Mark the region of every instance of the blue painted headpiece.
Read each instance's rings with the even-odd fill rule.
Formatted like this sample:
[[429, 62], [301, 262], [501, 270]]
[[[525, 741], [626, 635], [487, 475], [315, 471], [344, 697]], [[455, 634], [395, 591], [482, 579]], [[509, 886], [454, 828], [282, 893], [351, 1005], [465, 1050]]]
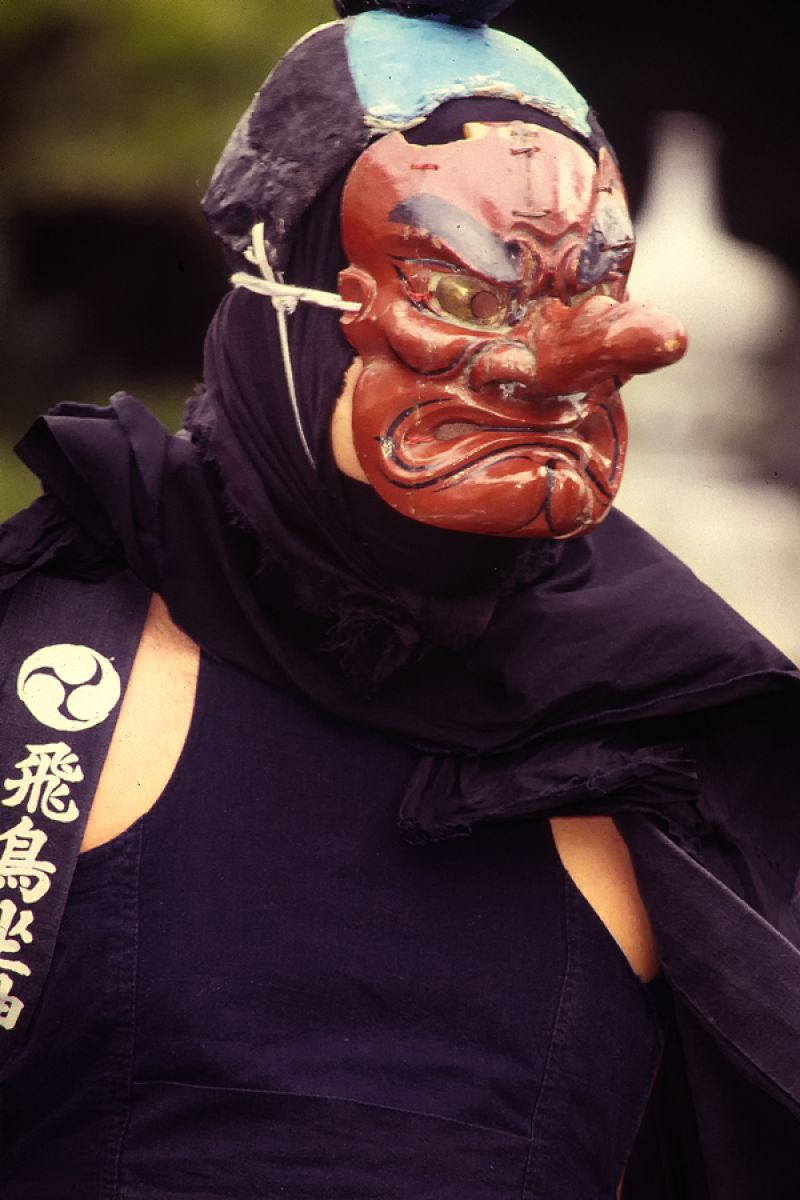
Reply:
[[[587, 103], [559, 70], [533, 47], [485, 25], [455, 24], [502, 10], [506, 2], [480, 3], [475, 0], [445, 0], [440, 4], [343, 3], [339, 10], [371, 9], [315, 29], [298, 42], [277, 64], [235, 129], [219, 161], [203, 201], [203, 211], [221, 240], [239, 254], [249, 245], [252, 225], [263, 221], [268, 253], [274, 270], [283, 269], [294, 227], [315, 198], [377, 135], [414, 128], [447, 99], [484, 96], [507, 98], [548, 114], [590, 145], [594, 129]], [[432, 10], [427, 17], [399, 15], [409, 10]]]

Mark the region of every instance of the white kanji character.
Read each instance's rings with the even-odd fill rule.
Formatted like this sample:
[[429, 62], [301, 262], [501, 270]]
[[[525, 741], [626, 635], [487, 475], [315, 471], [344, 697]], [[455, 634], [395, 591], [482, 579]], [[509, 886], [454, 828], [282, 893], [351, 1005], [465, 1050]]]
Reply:
[[34, 815], [38, 811], [51, 820], [62, 822], [72, 822], [80, 815], [74, 800], [70, 798], [70, 784], [81, 782], [84, 776], [77, 756], [65, 742], [38, 745], [27, 745], [28, 756], [15, 764], [20, 773], [18, 778], [7, 778], [4, 783], [7, 794], [2, 800], [3, 805], [10, 807], [26, 803], [28, 813]]
[[[0, 901], [0, 952], [20, 952], [20, 942], [30, 945], [33, 941], [33, 936], [30, 930], [34, 914], [29, 911], [20, 911], [14, 901], [7, 899]], [[13, 941], [9, 939], [19, 939], [19, 941]]]
[[0, 974], [0, 1028], [9, 1031], [14, 1029], [24, 1006], [23, 1002], [17, 997], [10, 995], [13, 984], [11, 977], [5, 974]]
[[13, 972], [16, 974], [27, 977], [31, 975], [31, 970], [29, 966], [20, 960], [7, 959], [0, 957], [0, 969]]
[[0, 968], [26, 976], [30, 976], [30, 968], [19, 960], [6, 958], [2, 956], [19, 954], [22, 943], [30, 945], [34, 939], [30, 929], [33, 919], [33, 913], [29, 911], [20, 912], [14, 901], [8, 899], [0, 901]]
[[36, 903], [49, 889], [51, 882], [49, 876], [55, 873], [56, 867], [51, 863], [37, 858], [47, 841], [47, 835], [35, 829], [30, 817], [24, 816], [17, 825], [0, 836], [0, 887], [18, 888], [25, 903], [30, 904]]

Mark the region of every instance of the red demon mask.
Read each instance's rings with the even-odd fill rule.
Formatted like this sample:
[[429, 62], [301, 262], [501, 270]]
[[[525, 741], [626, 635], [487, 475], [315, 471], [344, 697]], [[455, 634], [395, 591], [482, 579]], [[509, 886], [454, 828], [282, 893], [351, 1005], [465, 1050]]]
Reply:
[[598, 162], [568, 137], [541, 127], [519, 123], [466, 125], [464, 140], [429, 147], [409, 144], [399, 132], [382, 138], [358, 158], [345, 185], [341, 232], [349, 264], [339, 279], [343, 298], [361, 303], [360, 311], [342, 317], [344, 332], [364, 364], [353, 394], [353, 437], [358, 460], [371, 485], [392, 508], [413, 519], [444, 528], [506, 536], [563, 538], [586, 532], [604, 518], [620, 485], [628, 434], [618, 389], [626, 378], [674, 362], [684, 353], [686, 338], [676, 318], [627, 300], [626, 283], [635, 245], [623, 186], [613, 159], [603, 150]]

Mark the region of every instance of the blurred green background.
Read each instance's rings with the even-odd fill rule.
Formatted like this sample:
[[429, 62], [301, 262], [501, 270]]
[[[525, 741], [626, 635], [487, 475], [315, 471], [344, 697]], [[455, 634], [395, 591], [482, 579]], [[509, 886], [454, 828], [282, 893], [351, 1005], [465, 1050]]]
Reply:
[[199, 200], [213, 164], [233, 126], [276, 59], [301, 33], [333, 16], [331, 0], [294, 0], [276, 5], [259, 0], [3, 0], [0, 4], [0, 153], [0, 520], [34, 496], [37, 488], [9, 450], [35, 413], [65, 398], [103, 404], [116, 389], [132, 390], [172, 427], [200, 372], [201, 330], [225, 286], [224, 264], [199, 215]]

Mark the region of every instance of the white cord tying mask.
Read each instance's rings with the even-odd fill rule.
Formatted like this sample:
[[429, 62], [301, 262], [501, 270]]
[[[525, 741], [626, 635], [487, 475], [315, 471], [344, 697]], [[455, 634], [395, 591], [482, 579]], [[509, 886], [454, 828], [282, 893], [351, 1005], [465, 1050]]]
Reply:
[[244, 272], [238, 272], [232, 275], [230, 280], [233, 285], [267, 297], [271, 300], [275, 310], [287, 386], [296, 424], [305, 453], [312, 467], [316, 466], [302, 426], [296, 392], [288, 338], [287, 314], [294, 312], [299, 301], [348, 312], [359, 312], [362, 306], [357, 302], [347, 301], [337, 294], [284, 283], [271, 267], [267, 255], [263, 223], [257, 223], [251, 230], [251, 245], [244, 253], [244, 257], [259, 269], [261, 277]]

